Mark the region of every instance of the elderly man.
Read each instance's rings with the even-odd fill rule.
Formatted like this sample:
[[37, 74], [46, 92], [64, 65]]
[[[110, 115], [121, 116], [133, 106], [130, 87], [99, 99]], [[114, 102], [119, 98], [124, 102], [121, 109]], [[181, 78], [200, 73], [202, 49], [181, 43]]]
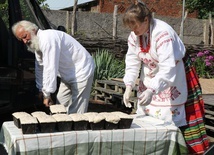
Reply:
[[68, 114], [73, 113], [83, 113], [87, 111], [91, 88], [93, 83], [94, 71], [95, 66], [94, 61], [92, 57], [82, 45], [70, 35], [64, 32], [50, 29], [44, 30], [39, 29], [37, 25], [31, 22], [23, 20], [18, 22], [13, 25], [12, 30], [17, 39], [24, 42], [27, 46], [29, 51], [35, 53], [36, 60], [35, 65], [36, 83], [37, 87], [43, 94], [43, 102], [47, 107], [53, 102], [51, 98], [51, 93], [55, 92], [57, 88], [57, 76], [61, 77], [61, 81], [56, 100], [57, 104], [63, 104], [67, 109]]

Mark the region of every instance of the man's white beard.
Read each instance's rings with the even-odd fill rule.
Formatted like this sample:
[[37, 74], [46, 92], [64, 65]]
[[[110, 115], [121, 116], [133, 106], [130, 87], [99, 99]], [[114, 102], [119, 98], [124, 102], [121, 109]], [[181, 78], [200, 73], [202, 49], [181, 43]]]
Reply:
[[27, 42], [27, 50], [28, 50], [34, 53], [37, 51], [40, 51], [39, 46], [39, 39], [36, 35], [31, 33], [31, 40], [30, 40], [28, 44]]

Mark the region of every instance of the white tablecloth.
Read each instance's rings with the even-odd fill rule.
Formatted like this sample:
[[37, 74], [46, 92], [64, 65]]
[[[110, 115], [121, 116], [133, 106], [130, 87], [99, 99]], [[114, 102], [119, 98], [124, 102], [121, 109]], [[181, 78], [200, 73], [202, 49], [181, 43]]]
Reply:
[[139, 155], [137, 154], [146, 155], [177, 155], [186, 154], [187, 150], [186, 145], [181, 132], [176, 126], [172, 125], [168, 125], [161, 121], [148, 116], [144, 116], [138, 120], [138, 118], [134, 119], [132, 125], [130, 129], [106, 130], [94, 130], [59, 132], [49, 133], [27, 134], [22, 134], [22, 130], [17, 128], [12, 121], [4, 122], [1, 129], [0, 137], [0, 141], [5, 147], [9, 155], [13, 155], [17, 154], [24, 155], [90, 155]]

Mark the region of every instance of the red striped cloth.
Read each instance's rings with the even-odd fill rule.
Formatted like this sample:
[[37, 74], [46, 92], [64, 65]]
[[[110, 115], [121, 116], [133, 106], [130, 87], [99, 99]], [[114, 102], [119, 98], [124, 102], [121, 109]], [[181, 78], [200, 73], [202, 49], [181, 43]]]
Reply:
[[207, 150], [209, 146], [209, 142], [205, 127], [204, 120], [204, 113], [205, 115], [204, 108], [204, 102], [202, 96], [202, 92], [198, 77], [196, 73], [196, 71], [192, 63], [190, 58], [187, 54], [183, 59], [185, 67], [186, 75], [188, 90], [188, 96], [187, 101], [185, 105], [186, 112], [187, 126], [181, 128], [184, 137], [190, 154], [202, 154]]

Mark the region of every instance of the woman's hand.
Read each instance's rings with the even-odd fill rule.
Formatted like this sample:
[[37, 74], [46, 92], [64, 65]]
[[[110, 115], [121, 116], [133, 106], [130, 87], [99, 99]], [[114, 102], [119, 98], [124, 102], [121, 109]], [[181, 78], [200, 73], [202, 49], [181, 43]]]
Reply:
[[142, 106], [146, 106], [150, 104], [152, 99], [152, 97], [154, 93], [151, 89], [146, 89], [139, 97], [139, 101], [140, 99], [139, 104]]
[[126, 86], [126, 88], [125, 92], [123, 96], [123, 100], [126, 107], [131, 108], [132, 106], [130, 102], [129, 101], [130, 95], [131, 97], [132, 87], [130, 86]]

